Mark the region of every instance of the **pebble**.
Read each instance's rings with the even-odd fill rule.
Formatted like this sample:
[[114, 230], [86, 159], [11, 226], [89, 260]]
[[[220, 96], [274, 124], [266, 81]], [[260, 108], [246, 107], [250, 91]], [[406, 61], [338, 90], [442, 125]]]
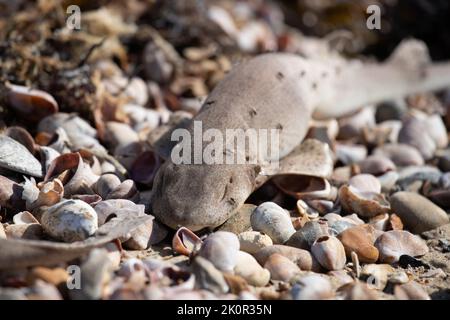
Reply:
[[406, 144], [402, 144], [386, 144], [374, 150], [372, 154], [382, 156], [389, 158], [396, 166], [424, 165], [424, 160], [422, 156], [418, 150], [412, 146]]
[[204, 241], [198, 253], [198, 255], [210, 261], [215, 267], [221, 271], [228, 272], [232, 272], [236, 264], [237, 260], [237, 255], [239, 251], [240, 245], [238, 238], [234, 233], [223, 231], [218, 231], [208, 236]]
[[243, 204], [231, 218], [226, 221], [223, 225], [219, 227], [219, 231], [227, 231], [232, 232], [236, 234], [239, 234], [243, 232], [251, 230], [251, 225], [250, 218], [252, 213], [253, 213], [257, 206], [250, 204]]
[[388, 158], [384, 156], [376, 155], [372, 155], [361, 161], [358, 164], [362, 173], [371, 174], [377, 176], [386, 173], [386, 172], [395, 170], [396, 168], [395, 164]]
[[257, 207], [251, 215], [251, 223], [253, 230], [262, 232], [268, 235], [272, 240], [274, 244], [284, 244], [296, 231], [292, 223], [289, 215], [283, 208], [272, 202], [265, 202]]
[[362, 267], [361, 274], [369, 279], [365, 280], [373, 287], [379, 290], [383, 290], [387, 283], [390, 276], [394, 273], [395, 269], [388, 264], [367, 264]]
[[340, 241], [336, 237], [332, 236], [325, 236], [316, 240], [311, 247], [311, 252], [321, 266], [330, 271], [343, 269], [346, 263], [346, 256], [344, 247]]
[[302, 249], [309, 250], [314, 242], [319, 238], [323, 236], [328, 236], [328, 224], [324, 221], [308, 221], [302, 228], [294, 233], [289, 239], [286, 243], [286, 245]]
[[375, 241], [375, 229], [371, 225], [365, 224], [352, 227], [347, 229], [338, 235], [338, 239], [342, 242], [343, 246], [344, 246], [347, 257], [350, 257], [352, 252], [355, 252], [358, 256], [359, 261], [365, 263], [375, 263], [378, 259], [379, 253], [377, 248], [373, 245]]
[[240, 243], [240, 250], [244, 251], [251, 254], [255, 254], [257, 252], [261, 249], [265, 247], [273, 245], [273, 241], [269, 236], [257, 231], [249, 231], [238, 234], [238, 238]]
[[262, 265], [264, 265], [269, 257], [273, 254], [276, 253], [280, 254], [288, 258], [300, 267], [301, 270], [308, 270], [319, 271], [321, 268], [317, 261], [313, 257], [309, 251], [305, 250], [284, 245], [271, 245], [273, 246], [268, 246], [260, 250], [254, 255], [258, 262]]
[[430, 296], [425, 291], [422, 287], [421, 285], [414, 281], [410, 281], [410, 282], [400, 285], [395, 286], [394, 290], [394, 294], [397, 299], [400, 300], [431, 300]]
[[408, 192], [396, 192], [390, 199], [392, 209], [401, 219], [406, 228], [415, 233], [421, 233], [436, 228], [445, 224], [449, 223], [449, 219], [445, 211], [426, 198], [416, 193]]
[[97, 213], [90, 205], [80, 200], [64, 200], [48, 208], [42, 215], [41, 220], [41, 224], [45, 232], [56, 239], [66, 242], [71, 242], [84, 240], [90, 236], [92, 236], [98, 228]]
[[209, 290], [217, 294], [223, 294], [228, 292], [229, 287], [225, 280], [223, 275], [211, 262], [206, 259], [202, 258], [201, 256], [197, 256], [194, 260], [192, 264], [192, 269], [195, 276], [196, 286], [203, 289]]
[[334, 295], [334, 291], [331, 283], [326, 277], [314, 274], [310, 275], [307, 275], [303, 277], [294, 284], [291, 291], [292, 298], [295, 300], [318, 300], [331, 299]]
[[237, 256], [237, 260], [236, 265], [234, 268], [234, 273], [239, 276], [245, 279], [250, 285], [260, 287], [265, 286], [269, 281], [271, 276], [269, 270], [262, 268], [260, 264], [256, 261], [254, 257], [247, 252], [239, 251]]
[[265, 269], [269, 270], [270, 274], [272, 280], [276, 280], [288, 282], [292, 278], [301, 271], [299, 267], [293, 262], [289, 259], [280, 254], [274, 253], [268, 258], [264, 265]]

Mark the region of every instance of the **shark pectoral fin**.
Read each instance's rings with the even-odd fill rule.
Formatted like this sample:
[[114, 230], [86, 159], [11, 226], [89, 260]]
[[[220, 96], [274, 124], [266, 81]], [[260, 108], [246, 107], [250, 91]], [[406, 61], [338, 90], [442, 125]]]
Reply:
[[334, 161], [328, 144], [319, 141], [315, 139], [307, 139], [295, 148], [286, 156], [278, 162], [273, 162], [261, 166], [261, 169], [256, 179], [256, 184], [257, 188], [264, 184], [267, 180], [278, 177], [301, 176], [307, 176], [321, 178], [327, 178], [332, 174]]
[[423, 41], [415, 39], [407, 39], [400, 42], [391, 55], [385, 62], [395, 67], [401, 67], [411, 72], [411, 75], [418, 79], [422, 78], [426, 69], [432, 62], [427, 46]]

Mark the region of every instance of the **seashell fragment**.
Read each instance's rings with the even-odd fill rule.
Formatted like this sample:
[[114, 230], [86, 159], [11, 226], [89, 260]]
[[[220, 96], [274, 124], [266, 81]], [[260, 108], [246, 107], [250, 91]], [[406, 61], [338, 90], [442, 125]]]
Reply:
[[421, 233], [438, 227], [445, 224], [449, 223], [449, 219], [445, 211], [426, 198], [416, 193], [410, 192], [396, 192], [390, 199], [392, 210], [399, 216], [405, 227], [415, 233]]
[[27, 211], [22, 211], [24, 212], [20, 212], [13, 216], [13, 220], [14, 224], [18, 225], [23, 224], [39, 223], [37, 219], [29, 212]]
[[255, 254], [257, 252], [261, 249], [265, 247], [273, 245], [273, 241], [269, 236], [257, 231], [248, 231], [239, 234], [238, 237], [240, 244], [240, 250], [251, 254]]
[[347, 229], [338, 235], [338, 238], [341, 242], [345, 249], [346, 257], [350, 257], [352, 252], [356, 253], [360, 262], [367, 263], [375, 263], [378, 259], [379, 253], [377, 248], [373, 245], [376, 238], [375, 233], [375, 229], [370, 225], [366, 224], [352, 227]]
[[108, 173], [100, 176], [99, 178], [93, 186], [93, 190], [104, 199], [106, 199], [110, 193], [118, 187], [121, 183], [120, 179], [114, 174]]
[[273, 253], [275, 254], [270, 255], [267, 260], [264, 264], [265, 269], [269, 270], [271, 279], [276, 280], [287, 282], [291, 279], [297, 274], [301, 271], [299, 267], [289, 259], [277, 253]]
[[326, 277], [314, 274], [302, 277], [294, 284], [291, 291], [292, 298], [295, 300], [323, 300], [330, 299], [334, 297], [334, 291], [330, 281]]
[[368, 278], [366, 282], [371, 284], [370, 286], [379, 290], [384, 290], [390, 276], [394, 273], [395, 269], [387, 264], [367, 264], [362, 267], [361, 271], [361, 275], [362, 275]]
[[265, 202], [257, 207], [254, 211], [251, 216], [251, 223], [253, 230], [262, 232], [268, 235], [272, 239], [274, 244], [282, 244], [287, 241], [290, 237], [295, 231], [290, 218], [287, 212], [282, 208], [276, 204], [272, 202]]
[[356, 189], [360, 192], [365, 192], [380, 193], [381, 191], [381, 185], [378, 179], [374, 176], [370, 174], [359, 174], [350, 178], [349, 183], [348, 181], [349, 186], [350, 186]]
[[38, 240], [42, 239], [43, 235], [43, 229], [41, 225], [37, 223], [28, 223], [26, 224], [15, 224], [6, 226], [5, 231], [7, 239], [21, 239], [34, 240]]
[[356, 189], [349, 186], [343, 185], [339, 190], [339, 197], [342, 205], [344, 209], [348, 212], [354, 212], [360, 216], [369, 218], [371, 217], [389, 212], [390, 208], [389, 204], [382, 195], [377, 193], [367, 192], [360, 192]]
[[328, 270], [339, 270], [344, 268], [346, 261], [346, 256], [344, 247], [340, 241], [336, 237], [330, 236], [325, 236], [316, 240], [311, 247], [311, 252], [320, 264], [323, 267]]
[[36, 122], [47, 116], [58, 112], [58, 104], [54, 98], [48, 93], [40, 90], [34, 89], [19, 85], [7, 84], [6, 86], [8, 90], [7, 95], [7, 99], [9, 104], [13, 110], [26, 120]]
[[345, 285], [338, 289], [337, 295], [341, 297], [345, 300], [377, 300], [379, 296], [376, 289], [371, 287], [367, 284], [360, 281], [355, 281], [355, 282]]
[[379, 258], [381, 262], [391, 264], [399, 261], [400, 256], [405, 255], [414, 256], [421, 256], [427, 253], [429, 250], [425, 242], [421, 238], [406, 231], [398, 230], [393, 230], [391, 231], [387, 231], [377, 238], [375, 245], [379, 251]]
[[198, 255], [208, 260], [213, 263], [216, 268], [222, 271], [227, 272], [232, 272], [236, 264], [237, 255], [240, 246], [239, 241], [236, 235], [230, 232], [222, 231], [218, 231], [208, 236], [204, 241], [199, 251], [198, 250]]
[[86, 203], [80, 200], [64, 200], [56, 204], [47, 208], [42, 215], [41, 219], [41, 223], [46, 233], [59, 240], [66, 242], [71, 242], [83, 240], [94, 234], [98, 227], [97, 214], [93, 208]]
[[236, 264], [234, 268], [234, 273], [239, 276], [245, 279], [250, 285], [260, 287], [265, 286], [269, 281], [271, 277], [269, 270], [262, 268], [252, 255], [242, 251], [239, 251], [237, 255], [237, 260]]
[[127, 199], [134, 202], [138, 201], [139, 197], [139, 192], [133, 180], [129, 179], [125, 180], [121, 183], [121, 184], [108, 194], [107, 199]]
[[5, 135], [0, 134], [0, 168], [4, 168], [13, 171], [18, 172], [40, 178], [43, 176], [43, 169], [41, 163], [21, 144], [15, 140]]
[[196, 248], [202, 244], [202, 240], [190, 230], [184, 227], [182, 227], [177, 230], [172, 240], [172, 247], [174, 251], [178, 253], [186, 256], [190, 256]]

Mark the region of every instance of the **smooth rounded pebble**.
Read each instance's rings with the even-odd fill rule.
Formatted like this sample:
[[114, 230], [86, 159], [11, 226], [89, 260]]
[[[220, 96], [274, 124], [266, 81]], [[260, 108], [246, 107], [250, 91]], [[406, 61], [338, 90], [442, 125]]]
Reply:
[[269, 236], [257, 231], [248, 231], [239, 234], [238, 237], [240, 244], [240, 250], [244, 251], [251, 254], [254, 254], [261, 249], [265, 247], [273, 245], [273, 241]]
[[438, 227], [445, 224], [449, 223], [449, 219], [445, 211], [426, 198], [416, 193], [410, 192], [396, 192], [390, 199], [392, 211], [400, 217], [405, 227], [414, 233], [421, 233]]
[[399, 261], [400, 256], [405, 255], [414, 256], [421, 256], [427, 253], [429, 250], [424, 240], [417, 236], [410, 233], [411, 232], [400, 230], [393, 230], [384, 233], [376, 239], [375, 245], [379, 251], [379, 261], [392, 264]]

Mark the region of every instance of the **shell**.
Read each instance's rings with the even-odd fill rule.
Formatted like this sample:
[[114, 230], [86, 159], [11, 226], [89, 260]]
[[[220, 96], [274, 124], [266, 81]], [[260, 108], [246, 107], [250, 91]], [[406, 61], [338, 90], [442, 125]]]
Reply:
[[43, 175], [43, 169], [41, 163], [29, 152], [27, 148], [15, 140], [5, 135], [0, 134], [0, 168], [5, 168], [9, 170], [41, 178]]
[[286, 245], [299, 248], [301, 249], [310, 250], [312, 245], [318, 238], [329, 235], [328, 230], [328, 224], [324, 221], [309, 221], [299, 230], [294, 233], [289, 239], [286, 243]]
[[208, 260], [213, 263], [216, 268], [222, 271], [228, 272], [232, 272], [236, 264], [237, 259], [237, 255], [240, 246], [239, 241], [236, 235], [230, 232], [218, 231], [208, 236], [204, 241], [199, 251], [198, 250], [198, 255]]
[[301, 271], [299, 267], [289, 259], [279, 254], [275, 253], [270, 255], [264, 265], [265, 269], [269, 270], [271, 279], [276, 280], [288, 282], [292, 278]]
[[390, 223], [390, 215], [386, 213], [386, 214], [379, 215], [374, 217], [369, 220], [369, 224], [375, 229], [380, 231], [384, 231], [388, 230]]
[[288, 213], [283, 208], [272, 202], [265, 202], [257, 207], [251, 215], [251, 223], [253, 230], [262, 232], [268, 235], [272, 239], [274, 244], [281, 244], [287, 241], [295, 231]]
[[338, 238], [344, 246], [347, 257], [350, 257], [352, 252], [356, 253], [360, 262], [367, 263], [373, 263], [377, 261], [379, 256], [378, 249], [373, 245], [376, 238], [375, 233], [375, 229], [370, 225], [365, 224], [352, 227], [347, 229], [338, 235]]
[[269, 236], [264, 234], [257, 231], [249, 231], [238, 234], [238, 238], [240, 243], [240, 250], [251, 254], [255, 254], [257, 252], [261, 249], [265, 247], [273, 245], [273, 241]]
[[344, 185], [339, 190], [339, 197], [342, 205], [344, 209], [348, 212], [354, 212], [363, 217], [371, 218], [371, 217], [389, 212], [390, 208], [389, 204], [382, 195], [377, 193], [367, 192], [363, 193], [354, 188]]
[[196, 247], [201, 245], [202, 241], [197, 235], [187, 228], [181, 226], [176, 232], [172, 240], [172, 247], [174, 251], [178, 253], [186, 256], [190, 256], [194, 251]]
[[260, 250], [254, 255], [258, 262], [262, 265], [264, 265], [269, 257], [273, 254], [276, 253], [280, 254], [288, 258], [293, 262], [298, 265], [301, 270], [307, 270], [320, 271], [321, 267], [309, 251], [288, 246], [284, 245], [271, 245], [273, 246], [268, 246]]
[[131, 232], [131, 238], [126, 241], [123, 244], [126, 248], [134, 250], [143, 250], [147, 249], [150, 245], [150, 241], [153, 231], [154, 222], [153, 219], [149, 219], [142, 224]]
[[341, 297], [342, 299], [347, 300], [377, 300], [379, 296], [378, 291], [374, 288], [370, 288], [367, 284], [360, 281], [355, 281], [355, 282], [345, 285], [338, 289], [337, 295]]
[[107, 199], [127, 199], [135, 202], [138, 201], [139, 197], [139, 192], [133, 180], [129, 179], [125, 180], [121, 183], [121, 184], [108, 194]]
[[396, 230], [386, 232], [376, 239], [375, 245], [378, 249], [380, 254], [379, 258], [381, 262], [393, 264], [392, 263], [398, 262], [401, 255], [420, 256], [426, 254], [429, 250], [425, 242], [421, 238], [406, 231]]
[[327, 179], [320, 177], [292, 174], [288, 174], [284, 175], [279, 175], [272, 178], [273, 183], [281, 190], [285, 193], [292, 196], [297, 199], [333, 199], [334, 194], [330, 184]]
[[8, 239], [18, 239], [37, 240], [41, 240], [43, 236], [43, 229], [41, 225], [37, 223], [28, 223], [26, 224], [17, 224], [9, 225], [5, 227], [5, 234]]
[[64, 200], [46, 209], [41, 218], [41, 223], [46, 233], [55, 238], [67, 242], [71, 242], [84, 240], [95, 233], [98, 227], [97, 214], [93, 208], [81, 200]]
[[323, 300], [330, 299], [334, 297], [334, 291], [330, 281], [326, 277], [314, 274], [310, 275], [307, 275], [301, 278], [293, 286], [291, 290], [291, 295], [294, 300]]
[[39, 223], [37, 219], [29, 212], [27, 211], [22, 211], [24, 212], [20, 212], [13, 216], [13, 220], [14, 224], [18, 225], [20, 224], [24, 224]]
[[0, 223], [0, 239], [7, 239], [7, 237], [4, 229], [3, 224]]
[[338, 270], [343, 269], [346, 263], [346, 258], [344, 246], [342, 244], [336, 237], [330, 236], [325, 236], [316, 240], [311, 247], [311, 252], [313, 255], [322, 266], [323, 267], [328, 270]]
[[34, 155], [36, 153], [37, 147], [32, 136], [29, 134], [27, 130], [21, 127], [15, 126], [11, 126], [13, 127], [9, 127], [5, 130], [4, 134], [15, 140], [21, 144], [26, 147], [29, 152]]
[[352, 177], [350, 179], [348, 183], [349, 185], [350, 186], [356, 189], [360, 192], [364, 192], [381, 193], [381, 185], [378, 179], [374, 176], [370, 174], [360, 174]]
[[56, 178], [54, 180], [44, 183], [39, 186], [40, 188], [39, 193], [37, 198], [29, 207], [30, 210], [43, 206], [51, 206], [61, 201], [61, 200], [64, 195], [64, 188], [60, 180]]
[[148, 185], [151, 185], [156, 174], [161, 164], [160, 156], [151, 151], [145, 151], [139, 154], [131, 166], [130, 171], [130, 176], [133, 180], [133, 181]]
[[250, 285], [260, 287], [265, 286], [269, 281], [271, 277], [270, 272], [266, 269], [262, 268], [256, 260], [249, 254], [243, 251], [239, 251], [237, 256], [237, 260], [236, 264], [234, 268], [234, 273], [239, 276], [245, 279]]
[[40, 90], [34, 89], [19, 85], [7, 84], [6, 86], [8, 90], [7, 95], [7, 99], [9, 104], [18, 115], [28, 121], [36, 122], [47, 116], [58, 112], [58, 104], [54, 98], [48, 93]]

